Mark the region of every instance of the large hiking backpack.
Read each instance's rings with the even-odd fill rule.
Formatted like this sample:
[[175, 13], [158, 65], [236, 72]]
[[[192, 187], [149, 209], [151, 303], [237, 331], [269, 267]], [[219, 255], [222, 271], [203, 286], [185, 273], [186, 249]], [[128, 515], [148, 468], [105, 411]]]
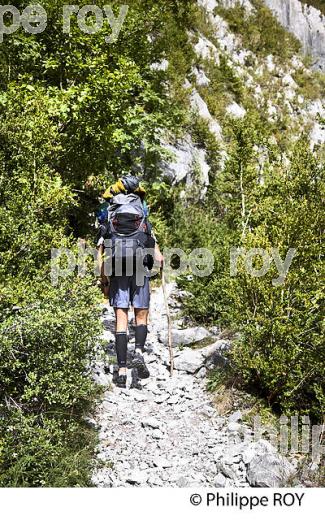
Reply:
[[[124, 273], [128, 265], [133, 267], [140, 258], [144, 265], [148, 267], [148, 258], [146, 258], [145, 249], [154, 247], [154, 241], [151, 235], [151, 230], [141, 198], [133, 193], [128, 194], [118, 194], [112, 200], [109, 208], [108, 217], [107, 237], [110, 239], [111, 255], [113, 262], [113, 272]], [[117, 262], [121, 264], [117, 270]]]

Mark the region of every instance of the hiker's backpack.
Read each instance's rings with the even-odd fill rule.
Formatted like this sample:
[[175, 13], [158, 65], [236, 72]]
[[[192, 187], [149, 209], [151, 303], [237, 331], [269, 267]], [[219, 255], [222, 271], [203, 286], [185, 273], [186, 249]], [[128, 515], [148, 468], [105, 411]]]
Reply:
[[[111, 255], [113, 262], [113, 272], [124, 273], [126, 266], [135, 265], [137, 259], [150, 269], [150, 262], [143, 251], [147, 248], [154, 248], [155, 242], [151, 235], [151, 227], [147, 218], [146, 210], [140, 197], [133, 193], [129, 194], [117, 194], [112, 200], [109, 209], [108, 216], [107, 237], [110, 241]], [[119, 271], [117, 269], [116, 262], [121, 262]]]

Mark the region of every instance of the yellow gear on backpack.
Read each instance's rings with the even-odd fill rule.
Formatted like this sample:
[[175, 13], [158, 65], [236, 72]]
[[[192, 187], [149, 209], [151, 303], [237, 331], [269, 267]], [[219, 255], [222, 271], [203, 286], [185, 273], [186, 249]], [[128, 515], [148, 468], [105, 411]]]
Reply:
[[[127, 193], [126, 189], [121, 179], [119, 179], [116, 183], [112, 185], [107, 189], [103, 195], [103, 199], [108, 200], [112, 198], [120, 193]], [[137, 194], [142, 198], [144, 198], [146, 191], [143, 187], [139, 185], [139, 187], [133, 192]]]

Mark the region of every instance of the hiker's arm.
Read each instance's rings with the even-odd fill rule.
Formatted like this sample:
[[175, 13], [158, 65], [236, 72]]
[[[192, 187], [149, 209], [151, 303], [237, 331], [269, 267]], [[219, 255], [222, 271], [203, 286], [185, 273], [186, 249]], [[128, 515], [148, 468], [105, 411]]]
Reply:
[[149, 224], [149, 233], [151, 237], [154, 241], [155, 242], [154, 253], [154, 261], [158, 263], [160, 268], [164, 267], [163, 266], [164, 258], [161, 252], [158, 244], [157, 239], [150, 223]]
[[155, 248], [155, 261], [159, 263], [161, 269], [163, 266], [164, 258], [160, 250], [158, 243], [156, 241]]

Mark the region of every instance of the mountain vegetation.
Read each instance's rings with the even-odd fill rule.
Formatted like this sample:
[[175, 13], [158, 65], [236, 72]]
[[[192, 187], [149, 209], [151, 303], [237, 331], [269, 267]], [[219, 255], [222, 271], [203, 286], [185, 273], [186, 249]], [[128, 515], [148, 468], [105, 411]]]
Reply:
[[[178, 283], [191, 294], [183, 309], [192, 320], [219, 327], [235, 338], [231, 365], [240, 385], [258, 390], [276, 410], [286, 413], [310, 414], [314, 421], [322, 420], [325, 409], [325, 361], [322, 280], [325, 274], [321, 256], [324, 224], [324, 150], [310, 145], [308, 124], [292, 119], [282, 99], [277, 117], [270, 119], [256, 104], [252, 88], [229, 62], [226, 51], [219, 46], [219, 64], [198, 56], [194, 47], [202, 34], [218, 46], [210, 20], [194, 0], [133, 0], [116, 42], [105, 41], [112, 31], [107, 23], [95, 35], [82, 32], [72, 16], [70, 35], [62, 32], [62, 0], [40, 2], [49, 16], [46, 31], [30, 35], [21, 28], [0, 43], [0, 288], [0, 486], [88, 486], [92, 456], [97, 437], [85, 419], [96, 400], [98, 389], [91, 379], [91, 366], [100, 338], [97, 280], [91, 272], [82, 279], [75, 270], [55, 286], [51, 282], [51, 250], [67, 247], [77, 255], [77, 237], [95, 247], [94, 213], [100, 193], [112, 180], [129, 171], [142, 176], [147, 184], [153, 222], [162, 247], [176, 245], [187, 251], [207, 246], [215, 257], [215, 269], [208, 279], [182, 276]], [[251, 54], [244, 63], [254, 77], [259, 66], [270, 54], [274, 56], [275, 70], [260, 76], [261, 89], [273, 100], [278, 93], [269, 78], [290, 64], [300, 44], [277, 23], [269, 11], [258, 1], [255, 14], [246, 17], [240, 7], [218, 11]], [[196, 147], [205, 150], [210, 169], [210, 185], [204, 198], [198, 196], [197, 186], [176, 185], [164, 177], [164, 161], [172, 160], [163, 143], [165, 139], [175, 143], [189, 134]], [[283, 285], [272, 283], [279, 275], [274, 261], [264, 277], [250, 277], [243, 257], [238, 258], [237, 277], [230, 274], [230, 252], [232, 248], [263, 249], [269, 253], [276, 247], [283, 262], [290, 248], [296, 251]], [[205, 68], [211, 81], [208, 85], [195, 85], [213, 115], [222, 126], [223, 142], [218, 141], [206, 122], [190, 106], [191, 89], [185, 86], [188, 78], [194, 85], [193, 67]], [[306, 100], [324, 95], [324, 77], [304, 71], [296, 72], [298, 85]], [[243, 105], [246, 115], [241, 119], [230, 117], [226, 108], [232, 101]], [[112, 4], [116, 17], [123, 1], [113, 0]], [[167, 70], [151, 65], [167, 60]], [[258, 271], [262, 266], [257, 256], [253, 267]], [[21, 11], [29, 2], [17, 2]], [[108, 2], [95, 2], [100, 8]]]

